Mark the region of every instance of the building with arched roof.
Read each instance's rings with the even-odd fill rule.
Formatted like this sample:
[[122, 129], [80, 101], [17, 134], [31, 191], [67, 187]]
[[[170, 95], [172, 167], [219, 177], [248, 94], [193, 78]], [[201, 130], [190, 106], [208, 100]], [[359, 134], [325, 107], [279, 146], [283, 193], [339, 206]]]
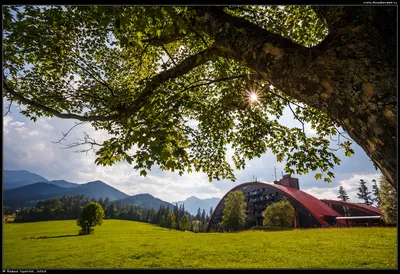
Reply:
[[343, 202], [343, 201], [332, 200], [322, 199], [321, 201], [323, 202], [339, 213], [344, 217], [357, 216], [363, 216], [382, 215], [382, 213], [380, 209], [373, 206], [360, 203]]
[[299, 189], [299, 183], [297, 178], [293, 178], [289, 175], [284, 175], [280, 181], [275, 181], [274, 184], [259, 182], [247, 182], [234, 187], [229, 192], [225, 194], [216, 207], [210, 219], [207, 231], [219, 231], [223, 213], [224, 205], [224, 200], [231, 191], [242, 191], [245, 196], [247, 221], [247, 227], [262, 225], [263, 221], [262, 213], [267, 206], [279, 201], [285, 197], [295, 209], [295, 221], [294, 226], [298, 228], [328, 227], [336, 224], [336, 217], [351, 216], [360, 216], [383, 215], [378, 208], [362, 204], [341, 202], [332, 200], [321, 200]]

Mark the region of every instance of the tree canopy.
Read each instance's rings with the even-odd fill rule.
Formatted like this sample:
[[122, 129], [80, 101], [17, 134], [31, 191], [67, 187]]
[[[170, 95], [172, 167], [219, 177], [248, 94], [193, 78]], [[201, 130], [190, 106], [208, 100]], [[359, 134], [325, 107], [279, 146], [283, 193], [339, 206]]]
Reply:
[[81, 214], [78, 220], [77, 221], [77, 225], [81, 227], [82, 229], [79, 234], [90, 234], [93, 230], [92, 226], [93, 227], [99, 225], [100, 227], [103, 222], [104, 215], [104, 211], [100, 204], [95, 202], [91, 202], [89, 203], [83, 207]]
[[[113, 137], [99, 144], [86, 134], [81, 144], [96, 150], [96, 164], [111, 165], [119, 161], [127, 161], [144, 176], [156, 164], [163, 170], [176, 171], [180, 173], [197, 171], [206, 173], [210, 179], [236, 179], [232, 170], [245, 168], [245, 162], [270, 150], [275, 154], [279, 162], [285, 161], [287, 173], [305, 174], [311, 170], [319, 172], [314, 176], [329, 182], [334, 176], [333, 167], [341, 162], [335, 153], [340, 147], [348, 157], [353, 153], [351, 145], [354, 141], [360, 145], [393, 186], [397, 187], [396, 112], [396, 32], [396, 7], [230, 6], [225, 7], [147, 6], [3, 6], [3, 94], [9, 101], [28, 106], [21, 113], [34, 121], [41, 116], [75, 119], [83, 123], [89, 123], [97, 130], [104, 129]], [[278, 121], [287, 108], [299, 122], [299, 127], [287, 127]], [[316, 136], [307, 136], [303, 126], [308, 122], [316, 132]], [[227, 158], [227, 150], [230, 146], [234, 150], [232, 167]], [[330, 147], [332, 135], [336, 137], [337, 147]], [[346, 138], [339, 128], [344, 128], [350, 138]]]

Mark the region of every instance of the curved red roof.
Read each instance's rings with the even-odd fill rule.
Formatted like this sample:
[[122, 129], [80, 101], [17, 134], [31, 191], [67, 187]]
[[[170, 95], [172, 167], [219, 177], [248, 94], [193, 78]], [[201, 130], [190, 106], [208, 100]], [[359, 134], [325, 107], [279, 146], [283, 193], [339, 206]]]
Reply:
[[[310, 212], [315, 218], [318, 221], [324, 226], [330, 226], [323, 218], [325, 216], [332, 216], [341, 217], [341, 215], [326, 204], [320, 200], [311, 195], [304, 192], [298, 189], [284, 186], [275, 184], [271, 184], [259, 182], [247, 182], [236, 186], [226, 193], [217, 205], [216, 209], [219, 207], [221, 202], [226, 198], [229, 193], [247, 185], [252, 185], [256, 184], [269, 186], [279, 190], [283, 192], [288, 196], [296, 201]], [[210, 219], [210, 220], [214, 217], [215, 209]]]
[[383, 215], [382, 211], [380, 209], [373, 206], [368, 205], [360, 203], [354, 203], [346, 202], [338, 200], [329, 200], [325, 199], [320, 201], [325, 201], [332, 204], [342, 205], [355, 208], [373, 214]]

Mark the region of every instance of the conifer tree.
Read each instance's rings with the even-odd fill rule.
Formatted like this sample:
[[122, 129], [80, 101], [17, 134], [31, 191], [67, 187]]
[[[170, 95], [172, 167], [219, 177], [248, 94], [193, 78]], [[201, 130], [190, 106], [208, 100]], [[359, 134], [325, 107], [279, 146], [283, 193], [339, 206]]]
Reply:
[[162, 214], [160, 222], [160, 226], [163, 227], [165, 226], [165, 216], [163, 215]]
[[196, 219], [200, 221], [201, 221], [201, 208], [199, 207], [196, 215]]
[[378, 186], [376, 182], [376, 180], [372, 180], [373, 184], [372, 185], [372, 191], [375, 197], [372, 199], [375, 203], [376, 201], [376, 205], [379, 209], [380, 207], [380, 203], [379, 190]]
[[371, 205], [372, 203], [371, 193], [372, 192], [368, 191], [368, 187], [366, 186], [366, 182], [362, 179], [360, 179], [359, 184], [358, 182], [359, 186], [357, 189], [360, 191], [357, 194], [357, 195], [360, 200], [364, 200], [364, 203], [367, 205]]
[[344, 186], [340, 186], [339, 191], [339, 196], [336, 197], [338, 198], [345, 202], [349, 200], [349, 195], [348, 197], [347, 193], [343, 187]]

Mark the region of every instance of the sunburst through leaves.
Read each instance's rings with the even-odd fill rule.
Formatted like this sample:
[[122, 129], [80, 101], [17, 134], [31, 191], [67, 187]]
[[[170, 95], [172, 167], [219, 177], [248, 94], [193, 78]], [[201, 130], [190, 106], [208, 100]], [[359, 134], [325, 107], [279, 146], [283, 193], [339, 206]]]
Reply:
[[251, 90], [246, 90], [244, 95], [244, 99], [246, 104], [249, 104], [253, 106], [258, 104], [261, 102], [262, 98], [261, 93], [259, 90], [255, 89], [249, 89]]

